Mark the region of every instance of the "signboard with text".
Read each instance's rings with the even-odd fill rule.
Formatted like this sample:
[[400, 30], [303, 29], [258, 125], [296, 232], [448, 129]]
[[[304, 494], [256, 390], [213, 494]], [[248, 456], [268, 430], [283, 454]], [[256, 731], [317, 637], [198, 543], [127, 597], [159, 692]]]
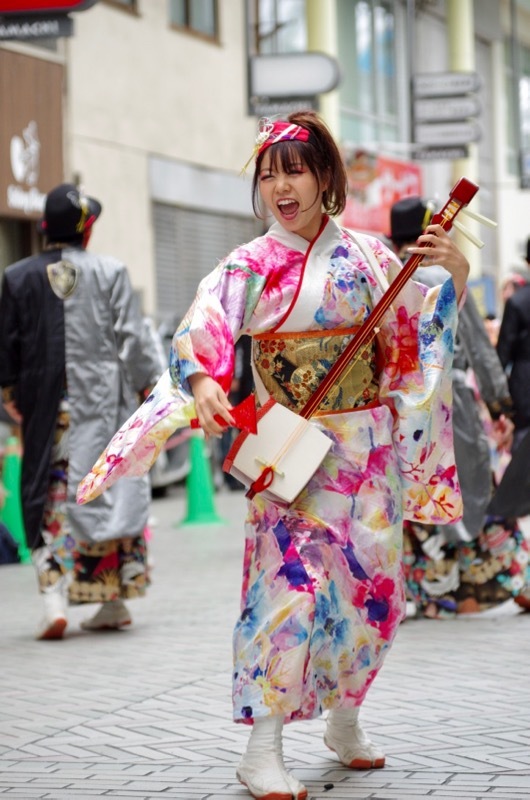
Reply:
[[0, 41], [19, 40], [28, 41], [45, 38], [51, 39], [73, 35], [73, 19], [69, 16], [70, 12], [82, 11], [94, 5], [99, 0], [0, 0]]
[[17, 76], [17, 81], [6, 81], [0, 97], [0, 181], [0, 216], [17, 218], [38, 219], [42, 214], [46, 192], [63, 180], [63, 109], [62, 105], [64, 67], [60, 64], [46, 61], [0, 48], [0, 74]]
[[414, 149], [414, 156], [415, 160], [454, 160], [467, 158], [469, 154], [469, 149], [465, 146], [452, 145], [454, 146], [426, 146]]
[[0, 0], [0, 16], [5, 15], [15, 14], [22, 17], [27, 15], [40, 14], [69, 13], [73, 11], [79, 11], [84, 10], [95, 4], [98, 0]]
[[460, 120], [478, 116], [481, 111], [481, 105], [477, 97], [473, 95], [466, 95], [458, 97], [441, 97], [421, 99], [416, 99], [414, 103], [414, 118], [416, 122], [436, 122]]
[[341, 219], [341, 225], [358, 230], [388, 235], [390, 231], [390, 210], [394, 202], [406, 196], [423, 194], [422, 170], [418, 164], [369, 153], [363, 150], [357, 150], [349, 153], [345, 152], [344, 157], [348, 180], [348, 193], [346, 207]]
[[443, 96], [443, 97], [463, 95], [478, 91], [481, 87], [481, 79], [477, 72], [433, 72], [429, 73], [416, 74], [413, 78], [413, 95], [418, 98]]
[[28, 40], [44, 38], [55, 38], [73, 35], [73, 22], [72, 18], [65, 14], [60, 15], [41, 15], [29, 17], [21, 17], [9, 16], [3, 19], [0, 16], [0, 40]]
[[415, 75], [412, 80], [412, 126], [414, 143], [420, 146], [414, 149], [414, 158], [421, 160], [429, 160], [465, 158], [468, 154], [468, 145], [480, 141], [482, 134], [482, 130], [476, 119], [481, 113], [481, 104], [475, 93], [481, 88], [481, 77], [475, 72], [435, 72]]
[[273, 99], [250, 97], [250, 107], [252, 114], [258, 117], [269, 117], [280, 116], [285, 117], [294, 112], [307, 109], [319, 111], [319, 102], [317, 97], [289, 98], [271, 98]]
[[296, 110], [307, 108], [318, 110], [318, 95], [331, 91], [337, 86], [340, 80], [340, 72], [337, 60], [324, 53], [311, 51], [309, 52], [249, 56], [248, 104], [249, 113], [255, 116], [272, 116], [276, 114], [286, 115]]
[[430, 145], [465, 145], [479, 140], [481, 136], [481, 130], [478, 124], [474, 121], [463, 120], [461, 121], [418, 124], [414, 126], [414, 139], [416, 143]]

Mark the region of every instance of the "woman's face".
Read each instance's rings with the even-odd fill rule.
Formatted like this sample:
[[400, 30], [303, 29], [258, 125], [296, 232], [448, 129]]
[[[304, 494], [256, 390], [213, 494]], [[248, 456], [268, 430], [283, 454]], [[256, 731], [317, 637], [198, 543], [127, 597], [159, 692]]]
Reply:
[[278, 160], [273, 166], [269, 147], [263, 157], [258, 178], [260, 193], [262, 200], [274, 217], [285, 229], [310, 241], [317, 235], [321, 225], [322, 215], [322, 194], [327, 186], [320, 186], [316, 177], [301, 160], [293, 163], [286, 173]]

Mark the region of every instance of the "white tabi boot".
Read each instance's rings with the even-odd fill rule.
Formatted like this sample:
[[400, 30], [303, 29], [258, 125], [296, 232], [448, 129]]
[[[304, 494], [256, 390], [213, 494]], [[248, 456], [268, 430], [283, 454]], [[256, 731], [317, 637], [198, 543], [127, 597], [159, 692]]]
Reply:
[[[67, 598], [68, 582], [64, 575], [55, 583], [42, 589], [40, 593], [44, 607], [44, 614], [35, 633], [35, 639], [40, 640], [55, 640], [62, 639], [64, 631], [67, 625], [67, 611], [68, 603]], [[38, 548], [32, 552], [32, 560], [38, 575], [42, 570], [48, 554], [47, 548]]]
[[288, 773], [283, 763], [282, 742], [283, 717], [277, 715], [255, 720], [246, 751], [236, 773], [238, 780], [247, 787], [251, 795], [258, 800], [305, 800], [307, 796], [307, 790], [298, 780]]
[[362, 770], [380, 768], [385, 766], [385, 754], [366, 736], [359, 723], [359, 708], [339, 709], [331, 711], [327, 719], [327, 724], [324, 741], [328, 748], [335, 752], [343, 764], [351, 769], [357, 769]]
[[80, 627], [84, 630], [90, 631], [107, 630], [117, 630], [132, 623], [131, 615], [121, 598], [116, 600], [104, 602], [94, 616], [80, 623]]

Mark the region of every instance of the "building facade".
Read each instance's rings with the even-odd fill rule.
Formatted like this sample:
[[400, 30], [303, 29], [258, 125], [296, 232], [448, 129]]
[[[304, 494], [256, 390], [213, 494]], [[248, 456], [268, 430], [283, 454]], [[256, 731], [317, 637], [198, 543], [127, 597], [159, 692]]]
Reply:
[[[320, 50], [339, 60], [342, 80], [335, 91], [306, 101], [318, 105], [343, 146], [351, 181], [351, 220], [381, 235], [388, 234], [388, 207], [397, 196], [418, 192], [442, 204], [460, 171], [481, 186], [475, 208], [498, 222], [497, 229], [473, 229], [486, 243], [473, 257], [473, 278], [488, 289], [487, 306], [495, 305], [495, 285], [513, 265], [521, 266], [530, 230], [530, 52], [530, 2], [524, 0], [300, 0], [103, 0], [75, 15], [73, 36], [51, 41], [4, 41], [0, 46], [0, 116], [0, 269], [39, 247], [35, 222], [40, 216], [44, 193], [61, 180], [73, 180], [103, 202], [104, 210], [90, 246], [125, 260], [146, 312], [173, 325], [191, 302], [198, 282], [232, 247], [255, 236], [265, 224], [254, 219], [250, 199], [251, 176], [240, 173], [252, 151], [257, 119], [249, 102], [249, 56]], [[465, 146], [466, 157], [421, 157], [413, 118], [415, 75], [472, 72], [480, 77], [480, 87], [471, 93], [479, 108], [473, 119], [455, 120], [456, 130], [478, 129], [480, 139]]]

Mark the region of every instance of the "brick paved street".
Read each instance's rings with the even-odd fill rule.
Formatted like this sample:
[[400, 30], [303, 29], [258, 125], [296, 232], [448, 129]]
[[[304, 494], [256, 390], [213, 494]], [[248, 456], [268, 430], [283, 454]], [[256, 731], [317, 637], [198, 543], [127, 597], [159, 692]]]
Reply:
[[[153, 584], [146, 599], [130, 603], [135, 624], [127, 631], [95, 634], [81, 632], [78, 623], [93, 607], [73, 608], [67, 638], [61, 642], [34, 642], [33, 631], [41, 612], [31, 566], [0, 566], [0, 602], [3, 637], [0, 642], [0, 795], [28, 799], [87, 800], [92, 797], [149, 799], [214, 800], [249, 797], [235, 780], [234, 771], [249, 732], [230, 720], [231, 629], [237, 614], [243, 539], [243, 496], [239, 493], [218, 493], [215, 507], [228, 523], [224, 525], [176, 526], [185, 514], [185, 492], [177, 487], [167, 498], [154, 501]], [[411, 621], [402, 626], [392, 652], [368, 696], [363, 713], [366, 729], [387, 749], [386, 769], [354, 774], [341, 767], [322, 743], [323, 722], [288, 725], [285, 736], [286, 758], [297, 776], [309, 786], [309, 800], [419, 800], [517, 800], [530, 797], [530, 614], [507, 613], [488, 620]]]

